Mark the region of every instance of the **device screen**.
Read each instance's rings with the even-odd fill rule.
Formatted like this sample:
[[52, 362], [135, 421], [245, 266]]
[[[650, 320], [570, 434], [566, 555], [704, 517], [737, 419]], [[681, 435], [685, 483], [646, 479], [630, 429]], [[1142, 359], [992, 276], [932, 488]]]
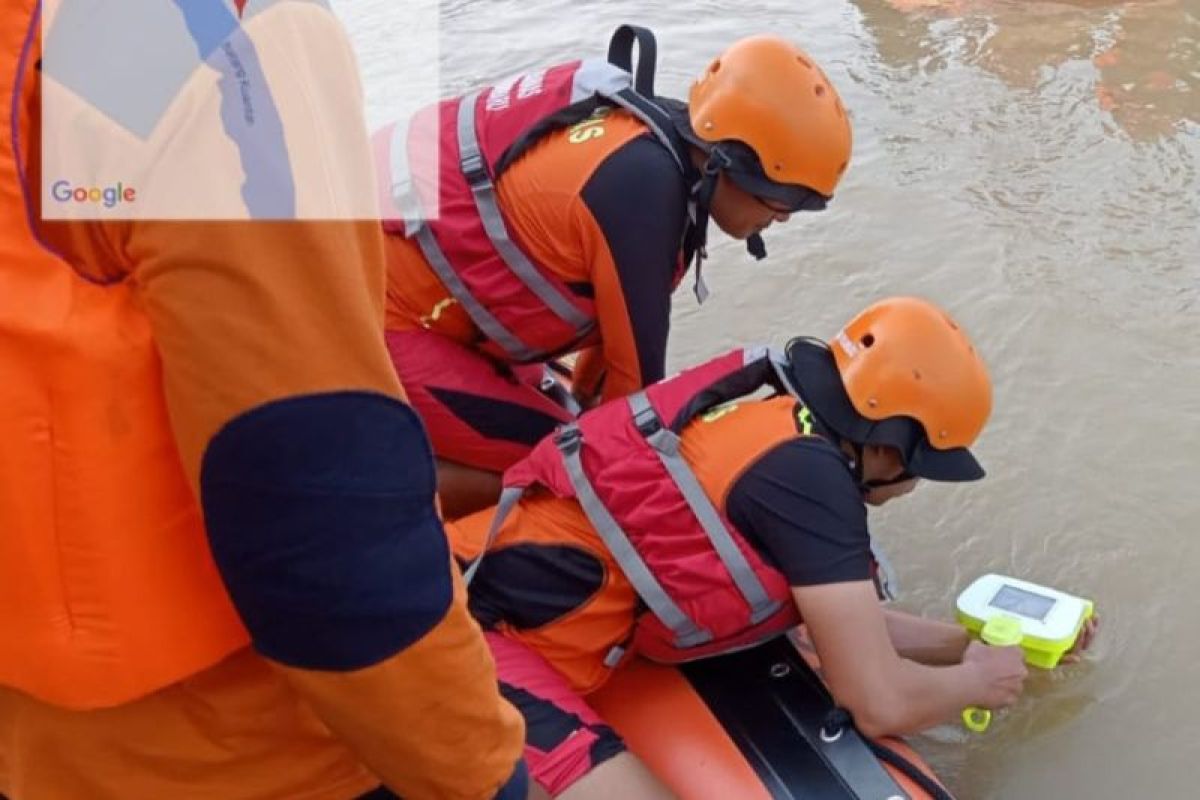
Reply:
[[1029, 618], [1044, 621], [1047, 614], [1055, 604], [1055, 599], [1005, 584], [990, 601], [989, 605]]

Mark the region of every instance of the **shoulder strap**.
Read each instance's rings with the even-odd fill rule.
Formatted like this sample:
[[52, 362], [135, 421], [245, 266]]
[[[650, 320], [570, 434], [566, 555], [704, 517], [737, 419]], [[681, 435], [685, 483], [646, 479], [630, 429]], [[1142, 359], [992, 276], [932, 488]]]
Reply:
[[625, 532], [598, 495], [582, 464], [581, 451], [583, 436], [577, 424], [572, 423], [562, 427], [555, 437], [567, 475], [582, 509], [592, 525], [615, 559], [641, 599], [658, 619], [673, 632], [676, 646], [682, 648], [692, 647], [711, 641], [713, 633], [701, 627], [679, 607], [654, 575]]
[[780, 603], [772, 599], [726, 527], [718, 511], [704, 490], [698, 478], [680, 452], [681, 438], [665, 426], [643, 390], [628, 397], [635, 426], [656, 454], [665, 471], [698, 521], [729, 575], [751, 610], [750, 623], [757, 625], [772, 616], [780, 607]]
[[669, 428], [675, 434], [680, 434], [685, 426], [695, 418], [720, 405], [752, 394], [765, 387], [770, 387], [778, 394], [788, 394], [798, 396], [786, 373], [786, 357], [777, 349], [765, 347], [745, 348], [745, 364], [742, 369], [735, 371], [703, 390], [684, 406], [670, 423]]
[[599, 96], [593, 95], [563, 108], [539, 120], [524, 131], [503, 151], [492, 167], [495, 181], [521, 156], [535, 144], [554, 131], [582, 122], [592, 116], [600, 106], [607, 105]]
[[[675, 130], [672, 115], [654, 93], [654, 81], [657, 58], [657, 45], [654, 35], [649, 29], [623, 24], [613, 33], [606, 62], [595, 59], [585, 61], [581, 68], [579, 87], [591, 90], [589, 95], [537, 122], [519, 136], [497, 159], [492, 171], [494, 181], [535, 143], [553, 131], [585, 120], [601, 105], [611, 105], [625, 109], [649, 127], [652, 133], [669, 152], [683, 174], [688, 177], [693, 171], [685, 143]], [[635, 74], [633, 63], [633, 46], [636, 42], [639, 56]]]
[[493, 544], [506, 519], [523, 495], [524, 487], [509, 487], [502, 490], [499, 502], [496, 507], [483, 544], [479, 553], [464, 571], [463, 575], [465, 583], [469, 586], [477, 573], [487, 552]]
[[[468, 184], [479, 220], [491, 245], [513, 275], [559, 319], [573, 330], [575, 342], [584, 340], [595, 327], [595, 320], [575, 305], [570, 297], [538, 268], [512, 238], [499, 205], [494, 182], [482, 151], [476, 126], [476, 113], [480, 92], [474, 92], [459, 99], [456, 120], [456, 132], [460, 153], [460, 172]], [[543, 360], [550, 354], [533, 348], [498, 318], [471, 292], [441, 246], [430, 227], [422, 222], [411, 227], [409, 235], [415, 237], [429, 265], [484, 335], [501, 347], [515, 363], [528, 363]]]

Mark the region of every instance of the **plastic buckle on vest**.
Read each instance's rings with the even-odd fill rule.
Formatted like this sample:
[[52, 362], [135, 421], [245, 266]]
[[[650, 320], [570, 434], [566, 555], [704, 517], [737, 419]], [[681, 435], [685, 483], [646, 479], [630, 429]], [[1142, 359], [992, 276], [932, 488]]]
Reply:
[[554, 435], [554, 441], [559, 450], [566, 454], [574, 453], [579, 450], [583, 439], [581, 431], [577, 425], [572, 423], [558, 428]]
[[652, 408], [646, 408], [637, 412], [633, 418], [634, 426], [644, 437], [648, 439], [664, 427], [661, 419], [657, 412]]
[[463, 175], [472, 188], [490, 184], [491, 179], [482, 155], [478, 153], [473, 153], [461, 158], [460, 168]]

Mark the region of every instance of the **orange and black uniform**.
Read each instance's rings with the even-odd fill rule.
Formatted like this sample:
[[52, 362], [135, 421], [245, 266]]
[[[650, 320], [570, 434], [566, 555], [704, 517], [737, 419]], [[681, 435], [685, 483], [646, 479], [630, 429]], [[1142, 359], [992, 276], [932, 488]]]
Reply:
[[[507, 519], [471, 584], [470, 610], [484, 626], [497, 661], [502, 690], [524, 713], [528, 727], [526, 757], [533, 776], [554, 794], [623, 747], [583, 698], [604, 684], [612, 669], [603, 662], [613, 646], [628, 641], [639, 606], [638, 595], [599, 539], [577, 501], [536, 492], [523, 498]], [[872, 579], [874, 562], [861, 489], [845, 456], [824, 437], [769, 434], [764, 448], [761, 422], [777, 428], [795, 419], [794, 399], [741, 402], [727, 413], [693, 421], [682, 435], [684, 454], [717, 507], [737, 529], [794, 587]], [[475, 558], [491, 521], [491, 509], [448, 524], [447, 529], [458, 557]]]
[[[595, 299], [598, 330], [577, 364], [576, 387], [606, 399], [624, 396], [663, 377], [672, 295], [692, 254], [687, 246], [689, 184], [668, 150], [634, 116], [619, 110], [548, 135], [507, 169], [497, 181], [498, 200], [513, 238], [536, 263], [546, 266], [576, 294]], [[435, 452], [448, 460], [497, 471], [508, 467], [568, 416], [561, 408], [529, 387], [541, 371], [526, 379], [526, 370], [495, 362], [475, 349], [482, 335], [434, 274], [414, 241], [399, 236], [387, 237], [389, 281], [386, 319], [391, 355], [411, 399], [429, 429]]]
[[[864, 503], [843, 457], [829, 443], [813, 438], [798, 438], [776, 445], [752, 463], [730, 487], [722, 512], [795, 587], [871, 578], [872, 564]], [[506, 627], [515, 630], [534, 630], [567, 615], [590, 599], [608, 579], [606, 564], [587, 551], [554, 544], [557, 532], [589, 524], [574, 501], [543, 497], [529, 500], [513, 513], [515, 526], [548, 532], [543, 540], [498, 547], [487, 555], [471, 587], [470, 610], [485, 628]], [[462, 529], [474, 531], [490, 519], [487, 511], [448, 525], [453, 541]]]
[[[123, 147], [152, 149], [158, 174], [175, 166], [191, 176], [194, 197], [240, 184], [242, 152], [221, 123], [226, 89], [244, 90], [262, 121], [270, 105], [288, 131], [299, 123], [305, 136], [289, 139], [291, 158], [345, 184], [294, 184], [298, 198], [373, 185], [353, 55], [329, 9], [315, 2], [256, 2], [254, 16], [239, 24], [228, 3], [166, 4], [179, 14], [208, 13], [234, 33], [222, 41], [248, 75], [245, 85], [211, 79], [223, 61], [205, 51], [144, 139], [118, 127], [101, 100], [62, 91], [61, 77], [41, 70], [38, 1], [22, 0], [0, 20], [0, 88], [5, 98], [0, 149], [0, 435], [0, 777], [0, 794], [15, 800], [102, 797], [348, 800], [386, 785], [403, 796], [482, 800], [520, 782], [521, 719], [496, 691], [494, 671], [434, 510], [432, 457], [381, 345], [385, 257], [377, 224], [365, 222], [42, 221], [42, 92], [71, 105], [74, 130], [46, 130], [46, 152], [91, 159]], [[57, 14], [102, 14], [117, 28], [141, 10], [62, 3]], [[196, 46], [181, 23], [176, 55]], [[70, 135], [93, 136], [97, 149], [79, 148]], [[76, 16], [66, 31], [93, 30]]]

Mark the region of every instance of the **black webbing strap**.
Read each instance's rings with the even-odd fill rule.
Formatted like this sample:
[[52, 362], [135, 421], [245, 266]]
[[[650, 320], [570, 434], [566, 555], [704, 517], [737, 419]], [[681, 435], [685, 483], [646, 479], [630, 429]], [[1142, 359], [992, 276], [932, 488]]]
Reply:
[[[647, 28], [626, 24], [617, 28], [609, 43], [608, 62], [634, 75], [634, 90], [639, 94], [648, 98], [654, 97], [654, 84], [657, 56], [657, 44], [654, 34]], [[635, 74], [632, 59], [633, 46], [635, 42], [638, 46], [638, 62]]]

